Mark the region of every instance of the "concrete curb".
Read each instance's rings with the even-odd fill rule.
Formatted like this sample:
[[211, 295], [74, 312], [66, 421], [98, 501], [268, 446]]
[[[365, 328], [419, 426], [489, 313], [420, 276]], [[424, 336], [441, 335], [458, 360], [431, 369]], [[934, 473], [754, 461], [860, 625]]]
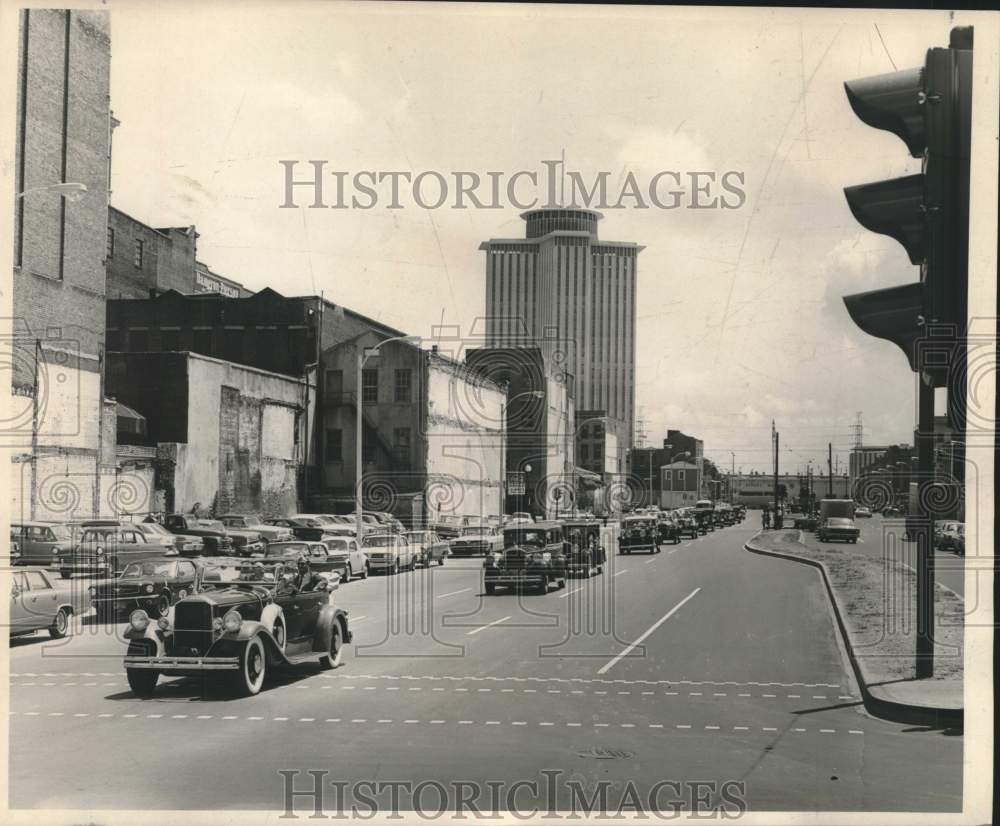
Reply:
[[854, 651], [839, 601], [829, 579], [825, 566], [821, 562], [753, 545], [759, 533], [744, 544], [744, 549], [750, 552], [811, 566], [819, 571], [827, 593], [838, 630], [859, 687], [866, 710], [874, 716], [893, 722], [915, 725], [925, 725], [937, 728], [964, 728], [964, 708], [945, 708], [903, 703], [882, 697], [872, 691], [863, 669]]

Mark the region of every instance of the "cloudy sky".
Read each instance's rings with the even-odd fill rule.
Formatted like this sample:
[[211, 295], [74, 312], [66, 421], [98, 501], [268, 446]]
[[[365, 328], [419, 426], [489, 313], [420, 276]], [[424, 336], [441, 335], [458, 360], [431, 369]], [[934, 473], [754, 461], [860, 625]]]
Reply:
[[430, 336], [441, 320], [466, 332], [484, 309], [484, 238], [522, 236], [519, 209], [421, 209], [403, 189], [403, 209], [388, 209], [387, 192], [375, 209], [283, 209], [283, 160], [325, 160], [330, 171], [476, 172], [542, 170], [542, 161], [561, 157], [588, 180], [606, 170], [613, 193], [630, 172], [642, 183], [661, 171], [742, 172], [747, 198], [741, 209], [622, 209], [605, 211], [600, 237], [643, 244], [639, 265], [637, 402], [650, 438], [658, 443], [669, 426], [703, 437], [707, 456], [749, 470], [769, 467], [771, 419], [782, 433], [782, 464], [793, 473], [811, 460], [825, 466], [827, 441], [845, 465], [856, 413], [862, 411], [866, 443], [897, 443], [912, 439], [914, 382], [902, 353], [886, 342], [866, 337], [848, 319], [840, 295], [913, 281], [919, 276], [896, 241], [862, 230], [845, 205], [842, 186], [920, 171], [897, 137], [865, 127], [849, 110], [842, 81], [921, 65], [928, 46], [946, 45], [952, 20], [945, 12], [852, 12], [492, 7], [241, 4], [238, 14], [218, 4], [112, 6], [112, 107], [121, 124], [114, 136], [112, 203], [151, 225], [197, 225], [200, 258], [253, 290], [269, 286], [285, 294], [316, 293], [411, 333]]

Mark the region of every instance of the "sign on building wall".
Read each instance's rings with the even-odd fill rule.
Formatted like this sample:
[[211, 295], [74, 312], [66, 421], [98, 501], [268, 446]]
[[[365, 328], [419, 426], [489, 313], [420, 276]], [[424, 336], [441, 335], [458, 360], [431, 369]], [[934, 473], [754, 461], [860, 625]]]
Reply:
[[196, 271], [195, 275], [194, 292], [214, 292], [232, 298], [240, 298], [240, 290], [236, 287], [201, 271]]
[[517, 471], [509, 471], [507, 475], [507, 491], [508, 495], [517, 496], [524, 496], [526, 489], [525, 473]]

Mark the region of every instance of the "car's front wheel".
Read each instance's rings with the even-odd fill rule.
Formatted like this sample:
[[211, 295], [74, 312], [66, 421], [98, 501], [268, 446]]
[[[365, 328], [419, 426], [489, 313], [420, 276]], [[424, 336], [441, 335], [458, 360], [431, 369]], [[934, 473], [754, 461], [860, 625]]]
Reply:
[[484, 590], [485, 594], [491, 596], [495, 594], [495, 584], [491, 583], [484, 583]]
[[366, 560], [364, 567], [362, 575], [362, 579], [367, 579], [370, 574], [370, 563]]
[[70, 618], [70, 614], [66, 608], [61, 608], [57, 613], [52, 624], [48, 630], [52, 639], [60, 639], [66, 636], [69, 630]]
[[259, 693], [263, 684], [266, 674], [266, 654], [263, 643], [259, 636], [254, 636], [248, 642], [239, 659], [239, 669], [234, 678], [234, 687], [237, 692], [246, 696], [252, 696]]
[[320, 659], [321, 666], [326, 669], [333, 669], [338, 667], [342, 664], [343, 650], [343, 631], [339, 619], [335, 619], [332, 626], [331, 631], [330, 645], [327, 654]]
[[[159, 677], [159, 672], [152, 669], [132, 669], [126, 668], [127, 681], [132, 692], [138, 697], [145, 698], [152, 696]], [[143, 657], [152, 655], [153, 651], [150, 645], [145, 642], [134, 641], [129, 644], [127, 651], [127, 656]]]
[[351, 582], [351, 565], [349, 561], [348, 561], [343, 574], [341, 580], [344, 584]]

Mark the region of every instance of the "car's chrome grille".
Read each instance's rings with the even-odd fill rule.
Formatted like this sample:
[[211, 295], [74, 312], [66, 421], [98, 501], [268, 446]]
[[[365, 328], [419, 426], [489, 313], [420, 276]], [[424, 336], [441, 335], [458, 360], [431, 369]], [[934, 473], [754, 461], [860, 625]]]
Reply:
[[210, 603], [199, 600], [178, 602], [174, 609], [175, 645], [178, 649], [198, 649], [199, 653], [204, 654], [211, 645], [213, 638], [212, 624], [213, 620], [213, 611]]

